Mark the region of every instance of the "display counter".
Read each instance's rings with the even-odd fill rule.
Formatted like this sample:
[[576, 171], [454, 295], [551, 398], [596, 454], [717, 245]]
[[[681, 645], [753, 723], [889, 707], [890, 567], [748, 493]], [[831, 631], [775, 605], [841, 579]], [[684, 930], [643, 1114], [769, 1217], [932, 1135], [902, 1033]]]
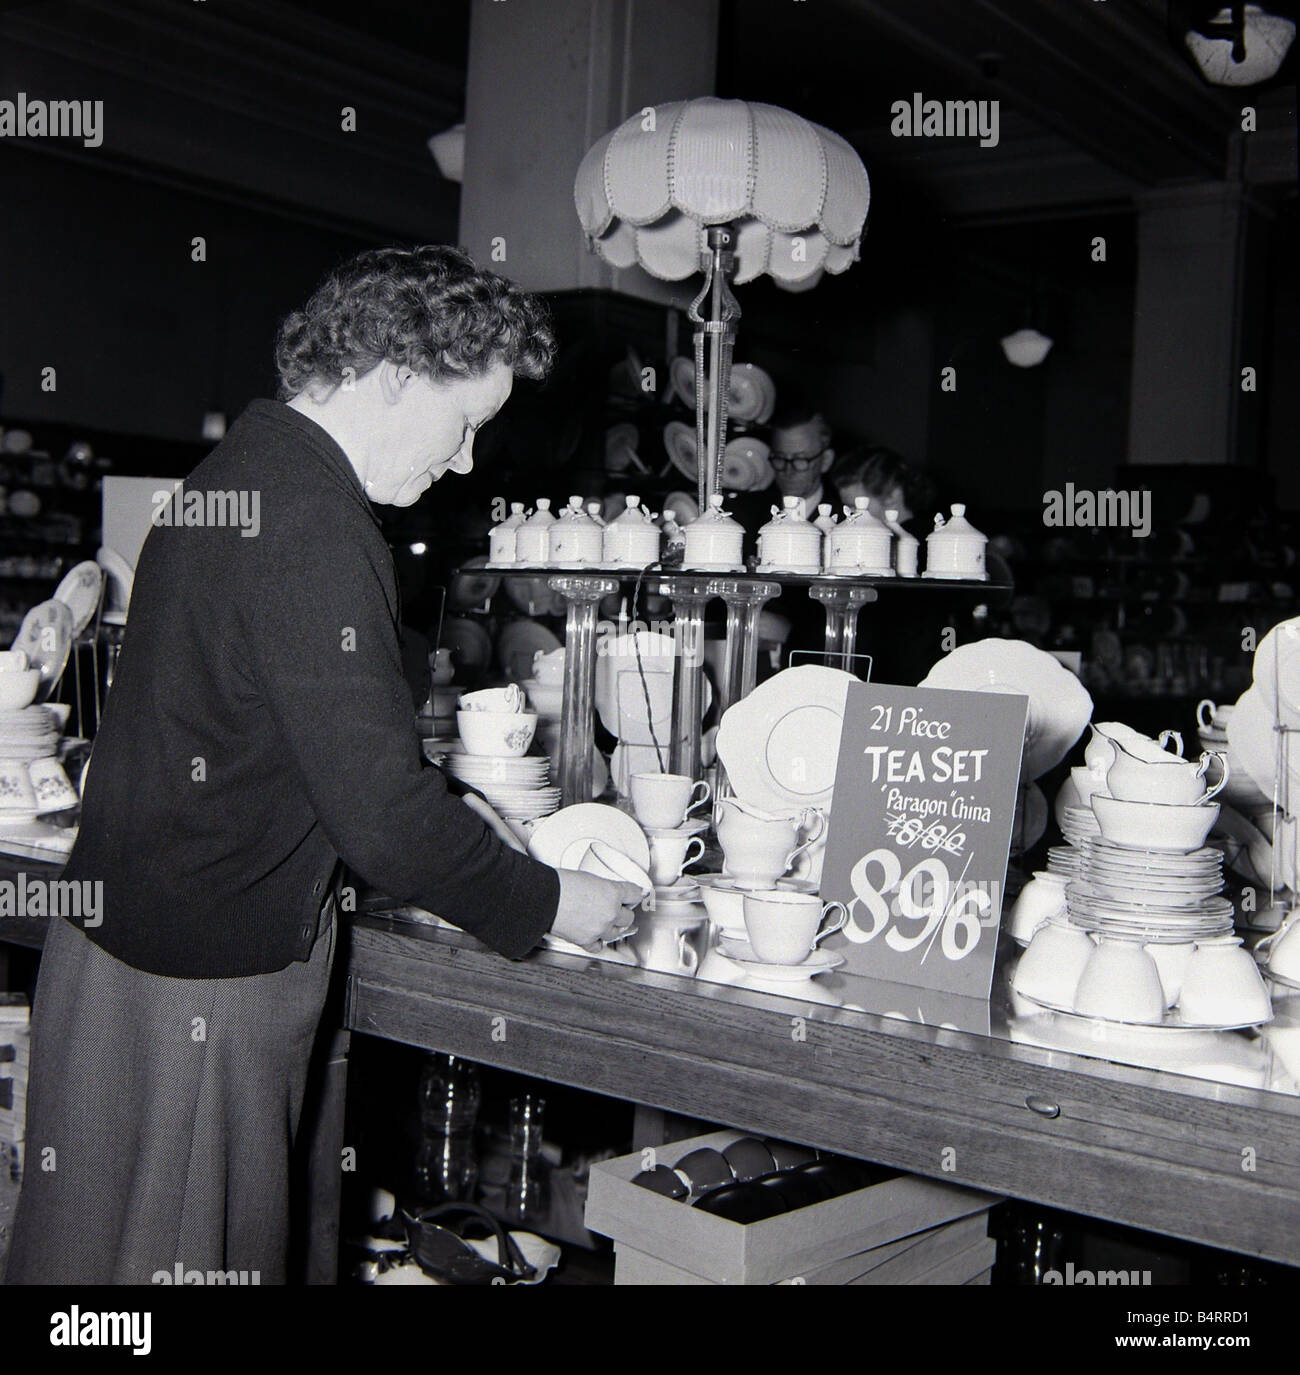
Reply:
[[[1300, 1041], [1300, 996], [1277, 999], [1277, 1018], [1262, 1036], [1231, 1032], [1206, 1033], [1193, 1053], [1155, 1046], [1089, 1045], [1052, 1013], [1017, 1016], [999, 978], [992, 1001], [932, 1008], [948, 1027], [883, 1014], [926, 1015], [912, 991], [837, 974], [826, 993], [862, 1011], [548, 952], [511, 964], [458, 932], [370, 914], [352, 920], [346, 950], [346, 1023], [356, 1032], [450, 1053], [532, 1076], [1242, 1253], [1300, 1265], [1300, 1099], [1277, 1050], [1285, 1036]], [[1107, 1054], [1150, 1061], [1147, 1067], [1113, 1062]], [[1182, 1054], [1182, 1066], [1151, 1068]]]
[[[818, 982], [818, 1002], [546, 951], [512, 963], [458, 931], [396, 914], [349, 917], [338, 960], [344, 984], [344, 1030], [456, 1055], [552, 1082], [769, 1135], [1244, 1254], [1300, 1266], [1300, 1094], [1292, 1070], [1300, 1065], [1300, 993], [1275, 998], [1275, 1020], [1262, 1032], [1160, 1033], [1105, 1040], [1073, 1018], [1019, 1009], [999, 971], [992, 1000], [947, 998], [839, 973]], [[312, 1272], [331, 1277], [336, 1253], [337, 1170], [319, 1171], [312, 1231], [324, 1239]], [[342, 1142], [341, 1052], [333, 1055], [334, 1091], [326, 1094], [314, 1129], [322, 1142]], [[36, 948], [43, 940], [43, 918], [0, 916], [0, 942]], [[37, 865], [8, 859], [6, 875]]]

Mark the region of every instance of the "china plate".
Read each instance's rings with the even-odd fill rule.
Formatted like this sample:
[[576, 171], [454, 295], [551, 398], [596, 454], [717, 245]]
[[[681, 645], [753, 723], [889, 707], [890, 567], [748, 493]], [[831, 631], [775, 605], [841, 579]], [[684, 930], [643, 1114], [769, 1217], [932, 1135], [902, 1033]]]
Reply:
[[719, 943], [717, 952], [744, 968], [749, 975], [784, 982], [800, 982], [840, 967], [845, 963], [845, 955], [816, 949], [803, 961], [793, 964], [786, 964], [763, 961], [756, 957], [749, 942], [737, 937], [724, 937]]
[[[1253, 690], [1260, 694], [1266, 704], [1278, 700], [1293, 713], [1300, 713], [1300, 618], [1293, 618], [1279, 623], [1269, 630], [1257, 646], [1253, 664]], [[1229, 723], [1229, 738], [1231, 733], [1231, 717]]]
[[66, 665], [73, 638], [73, 613], [61, 600], [52, 599], [36, 605], [27, 614], [10, 648], [27, 653], [29, 666], [41, 670], [36, 700], [39, 704], [49, 697], [60, 678]]
[[[732, 363], [728, 391], [728, 415], [734, 420], [749, 423], [766, 424], [775, 409], [776, 391], [770, 375], [763, 369], [751, 363]], [[679, 355], [669, 366], [673, 390], [689, 409], [695, 408], [695, 366], [693, 358]]]
[[1209, 1024], [1189, 1023], [1182, 1021], [1176, 1010], [1167, 1010], [1161, 1023], [1127, 1022], [1114, 1019], [1085, 1016], [1063, 1006], [1049, 1003], [1018, 991], [1017, 996], [1045, 1010], [1079, 1023], [1101, 1023], [1107, 1026], [1130, 1028], [1137, 1031], [1166, 1032], [1194, 1032], [1243, 1030], [1266, 1024], [1272, 1017], [1260, 1022], [1239, 1022], [1227, 1024]]
[[84, 561], [74, 566], [63, 578], [53, 596], [68, 607], [72, 617], [72, 634], [74, 639], [82, 633], [94, 618], [101, 598], [104, 575], [99, 565], [93, 561]]
[[717, 752], [736, 796], [756, 807], [776, 812], [807, 806], [828, 806], [832, 797], [848, 686], [856, 680], [851, 673], [816, 665], [800, 665], [774, 675], [723, 714], [716, 741]]
[[696, 434], [694, 426], [677, 420], [668, 422], [664, 429], [664, 442], [666, 451], [674, 467], [691, 481], [698, 481], [698, 464]]
[[1060, 762], [1081, 736], [1092, 715], [1092, 699], [1077, 677], [1050, 655], [1025, 642], [1005, 639], [987, 639], [957, 647], [935, 664], [919, 686], [926, 687], [999, 692], [1028, 696], [1029, 700], [1021, 780], [1036, 779]]
[[499, 634], [497, 648], [498, 661], [506, 675], [513, 681], [517, 682], [530, 676], [533, 670], [534, 655], [539, 652], [549, 652], [562, 647], [562, 642], [547, 628], [533, 620], [517, 620], [508, 623]]
[[[1229, 742], [1234, 763], [1244, 768], [1264, 796], [1271, 798], [1278, 779], [1278, 759], [1280, 734], [1275, 728], [1276, 720], [1268, 699], [1258, 685], [1242, 694], [1228, 723]], [[1289, 769], [1290, 777], [1300, 786], [1300, 750], [1296, 750]]]
[[[678, 658], [677, 643], [673, 636], [647, 630], [601, 639], [597, 658], [594, 696], [596, 709], [605, 728], [625, 744], [654, 745], [654, 735], [667, 750], [671, 728], [673, 678]], [[702, 681], [701, 714], [706, 715], [712, 704], [712, 687], [706, 674]]]
[[642, 869], [648, 869], [650, 864], [649, 844], [641, 828], [634, 819], [616, 808], [596, 803], [580, 803], [560, 810], [538, 823], [531, 835], [528, 849], [533, 858], [557, 868], [565, 867], [565, 855], [571, 854], [579, 858], [582, 850], [593, 840], [604, 841], [633, 861]]

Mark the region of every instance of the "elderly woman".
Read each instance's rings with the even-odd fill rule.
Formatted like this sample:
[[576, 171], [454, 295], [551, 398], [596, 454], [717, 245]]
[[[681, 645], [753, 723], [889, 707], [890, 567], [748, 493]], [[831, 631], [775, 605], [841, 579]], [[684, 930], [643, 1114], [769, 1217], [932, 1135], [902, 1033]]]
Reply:
[[104, 884], [98, 925], [51, 919], [34, 1005], [25, 1180], [16, 1214], [9, 1283], [146, 1283], [163, 1271], [244, 1271], [267, 1284], [285, 1279], [288, 1157], [337, 938], [335, 887], [343, 864], [394, 898], [433, 910], [509, 957], [523, 957], [548, 930], [590, 946], [618, 928], [633, 890], [574, 872], [557, 873], [511, 848], [422, 761], [398, 646], [398, 590], [391, 558], [370, 503], [410, 505], [443, 476], [470, 471], [475, 435], [508, 400], [514, 375], [543, 377], [555, 342], [540, 304], [449, 247], [367, 251], [338, 269], [282, 326], [276, 351], [283, 401], [255, 401], [184, 484], [195, 511], [231, 509], [207, 495], [239, 493], [258, 524], [156, 522], [139, 559], [124, 646], [89, 770], [80, 833], [64, 877]]

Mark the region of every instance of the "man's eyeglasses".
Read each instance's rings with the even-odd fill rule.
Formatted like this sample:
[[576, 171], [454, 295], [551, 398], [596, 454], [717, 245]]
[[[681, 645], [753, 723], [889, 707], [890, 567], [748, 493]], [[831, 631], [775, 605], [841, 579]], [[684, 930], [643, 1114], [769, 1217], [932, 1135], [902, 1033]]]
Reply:
[[811, 466], [820, 461], [825, 451], [821, 450], [815, 453], [806, 455], [789, 455], [773, 452], [769, 453], [769, 461], [774, 468], [789, 469], [800, 472], [808, 470]]

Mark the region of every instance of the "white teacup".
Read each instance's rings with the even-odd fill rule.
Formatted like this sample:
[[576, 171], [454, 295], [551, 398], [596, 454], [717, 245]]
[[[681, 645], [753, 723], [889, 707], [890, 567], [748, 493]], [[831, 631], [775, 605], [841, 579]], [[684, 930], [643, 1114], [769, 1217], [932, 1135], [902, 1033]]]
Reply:
[[1155, 1024], [1162, 1021], [1166, 1005], [1166, 997], [1156, 963], [1140, 942], [1103, 938], [1095, 947], [1079, 978], [1074, 997], [1074, 1010], [1081, 1015], [1128, 1023]]
[[[847, 921], [847, 909], [842, 902], [823, 903], [818, 895], [774, 889], [746, 893], [743, 900], [745, 924], [751, 948], [758, 959], [766, 963], [793, 965], [804, 962], [822, 939], [843, 927]], [[831, 925], [823, 926], [824, 919], [837, 908], [839, 916]]]
[[514, 683], [502, 688], [485, 689], [464, 694], [460, 698], [460, 709], [469, 712], [504, 713], [518, 713], [524, 711], [526, 703], [524, 691], [519, 685]]
[[630, 795], [634, 814], [644, 827], [657, 830], [669, 830], [681, 826], [692, 812], [710, 801], [711, 791], [706, 781], [693, 781], [689, 776], [664, 773], [635, 773], [630, 780]]
[[648, 875], [635, 862], [606, 842], [592, 839], [578, 865], [580, 871], [602, 878], [632, 884], [640, 888], [642, 901], [653, 894], [653, 886]]
[[562, 647], [551, 651], [538, 650], [533, 656], [533, 673], [537, 681], [545, 686], [556, 687], [563, 685], [565, 666], [565, 649]]
[[1267, 966], [1270, 971], [1289, 981], [1300, 983], [1300, 920], [1288, 919], [1269, 940], [1271, 948], [1268, 954]]
[[1224, 732], [1235, 709], [1233, 705], [1218, 705], [1210, 698], [1200, 700], [1197, 707], [1197, 721], [1201, 729], [1205, 731]]
[[1239, 937], [1217, 937], [1198, 943], [1188, 960], [1179, 999], [1179, 1009], [1184, 1022], [1213, 1025], [1260, 1024], [1271, 1020], [1272, 1010], [1269, 994], [1252, 956], [1243, 949]]
[[1036, 930], [1012, 976], [1012, 988], [1025, 997], [1057, 1007], [1072, 1009], [1079, 979], [1091, 956], [1095, 945], [1088, 933], [1070, 924], [1063, 914], [1048, 920]]
[[26, 671], [29, 667], [28, 657], [24, 651], [18, 650], [0, 651], [0, 672], [19, 672]]
[[1006, 920], [1006, 930], [1012, 939], [1027, 943], [1046, 920], [1064, 913], [1066, 906], [1066, 881], [1064, 877], [1045, 871], [1035, 871], [1032, 879], [1021, 891]]
[[701, 836], [684, 833], [680, 830], [652, 830], [647, 833], [650, 850], [650, 875], [657, 887], [667, 887], [677, 882], [687, 865], [699, 859], [705, 851], [705, 842]]
[[707, 918], [698, 903], [690, 905], [690, 913], [675, 914], [666, 910], [638, 911], [636, 929], [629, 942], [642, 968], [661, 972], [694, 977], [699, 966]]

